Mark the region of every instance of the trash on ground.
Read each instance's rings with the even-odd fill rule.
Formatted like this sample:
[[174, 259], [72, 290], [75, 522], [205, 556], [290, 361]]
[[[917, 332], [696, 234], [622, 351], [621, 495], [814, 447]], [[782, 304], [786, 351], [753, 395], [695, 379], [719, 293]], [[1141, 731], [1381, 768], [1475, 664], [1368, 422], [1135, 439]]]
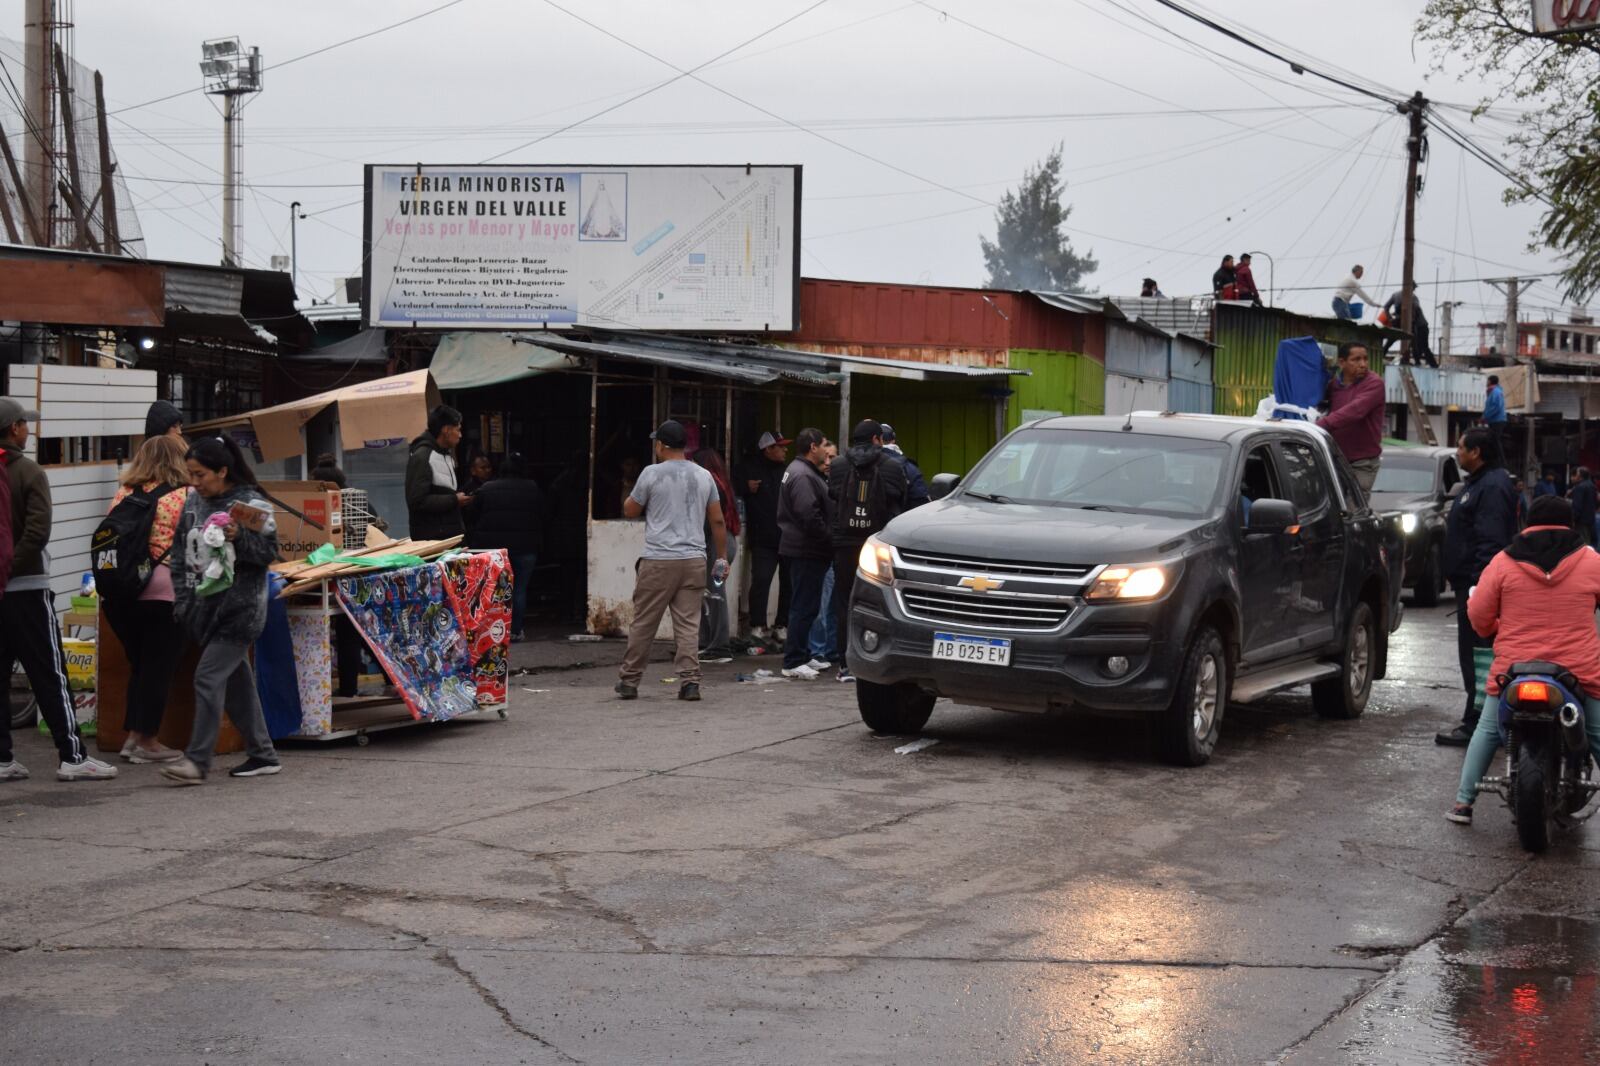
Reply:
[[679, 678], [675, 676], [671, 676], [660, 679], [662, 684], [674, 684], [679, 682]]
[[900, 746], [893, 750], [898, 754], [909, 754], [919, 752], [939, 743], [938, 739], [925, 737]]
[[603, 636], [594, 634], [581, 633], [569, 635], [567, 639], [571, 642], [585, 643], [590, 642], [599, 642], [605, 639]]
[[523, 687], [523, 691], [535, 694], [547, 693], [553, 691], [549, 689], [538, 689], [526, 687]]

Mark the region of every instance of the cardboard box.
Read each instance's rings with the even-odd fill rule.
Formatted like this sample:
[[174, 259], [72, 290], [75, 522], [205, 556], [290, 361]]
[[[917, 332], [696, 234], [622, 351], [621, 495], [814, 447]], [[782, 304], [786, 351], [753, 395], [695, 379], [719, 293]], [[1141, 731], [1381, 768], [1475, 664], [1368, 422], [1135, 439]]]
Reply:
[[96, 641], [72, 638], [63, 638], [62, 643], [66, 661], [69, 689], [73, 691], [93, 691], [96, 687]]
[[335, 488], [326, 488], [325, 483], [308, 481], [264, 481], [261, 486], [265, 492], [304, 515], [304, 520], [275, 503], [274, 508], [280, 551], [286, 560], [303, 559], [321, 545], [330, 543], [342, 546], [342, 515], [340, 509], [340, 492]]

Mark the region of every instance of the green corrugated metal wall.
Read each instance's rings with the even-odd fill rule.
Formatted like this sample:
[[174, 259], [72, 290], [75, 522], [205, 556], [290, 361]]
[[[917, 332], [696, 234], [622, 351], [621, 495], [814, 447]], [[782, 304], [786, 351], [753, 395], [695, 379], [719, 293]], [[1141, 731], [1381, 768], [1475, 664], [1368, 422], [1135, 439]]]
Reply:
[[[964, 381], [906, 381], [894, 378], [857, 374], [851, 380], [851, 420], [870, 417], [893, 425], [903, 451], [917, 462], [927, 477], [939, 472], [966, 473], [995, 443], [995, 398], [984, 393], [1006, 385], [1003, 379]], [[1024, 378], [1013, 378], [1013, 386]]]
[[1289, 338], [1311, 336], [1322, 342], [1337, 343], [1358, 340], [1368, 343], [1374, 366], [1381, 367], [1383, 332], [1375, 326], [1292, 314], [1278, 310], [1222, 305], [1214, 308], [1213, 342], [1219, 346], [1214, 352], [1215, 413], [1226, 415], [1253, 415], [1260, 401], [1272, 393], [1275, 358], [1278, 342]]
[[1032, 375], [1011, 378], [1014, 392], [1008, 402], [1007, 427], [1012, 430], [1022, 423], [1022, 410], [1053, 410], [1068, 414], [1103, 414], [1105, 401], [1105, 366], [1086, 355], [1067, 352], [1021, 349], [1011, 349], [1008, 364], [1013, 368], [1030, 370]]

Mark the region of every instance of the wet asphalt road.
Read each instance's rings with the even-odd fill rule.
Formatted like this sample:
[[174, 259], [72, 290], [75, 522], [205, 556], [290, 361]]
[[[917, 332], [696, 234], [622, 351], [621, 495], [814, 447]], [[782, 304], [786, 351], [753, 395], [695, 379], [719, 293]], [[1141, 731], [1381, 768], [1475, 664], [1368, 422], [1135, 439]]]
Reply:
[[939, 742], [911, 754], [859, 727], [846, 685], [730, 683], [737, 666], [712, 669], [703, 704], [678, 703], [654, 666], [639, 703], [612, 702], [606, 669], [518, 679], [511, 719], [380, 735], [370, 745], [289, 748], [280, 777], [169, 791], [148, 767], [128, 767], [115, 783], [63, 785], [44, 779], [49, 746], [32, 736], [18, 747], [36, 779], [0, 787], [0, 1063], [1191, 1063], [1600, 1063], [1600, 834], [1584, 825], [1536, 859], [1519, 851], [1508, 813], [1486, 800], [1470, 830], [1444, 822], [1461, 759], [1431, 736], [1460, 712], [1450, 608], [1410, 613], [1366, 717], [1353, 723], [1319, 721], [1303, 693], [1228, 712], [1217, 757], [1199, 771], [1157, 766], [1137, 726], [1048, 721], [941, 704], [923, 736]]

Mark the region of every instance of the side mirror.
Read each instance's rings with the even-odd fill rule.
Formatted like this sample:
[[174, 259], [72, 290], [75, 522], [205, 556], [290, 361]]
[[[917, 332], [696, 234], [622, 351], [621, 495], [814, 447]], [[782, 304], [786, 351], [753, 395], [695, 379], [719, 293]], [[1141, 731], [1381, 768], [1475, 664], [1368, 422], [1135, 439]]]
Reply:
[[929, 484], [929, 492], [930, 500], [937, 500], [948, 497], [959, 485], [963, 475], [948, 473], [939, 473], [932, 478]]
[[1251, 506], [1247, 532], [1254, 534], [1283, 534], [1298, 527], [1298, 518], [1293, 504], [1287, 500], [1263, 499], [1254, 502]]

